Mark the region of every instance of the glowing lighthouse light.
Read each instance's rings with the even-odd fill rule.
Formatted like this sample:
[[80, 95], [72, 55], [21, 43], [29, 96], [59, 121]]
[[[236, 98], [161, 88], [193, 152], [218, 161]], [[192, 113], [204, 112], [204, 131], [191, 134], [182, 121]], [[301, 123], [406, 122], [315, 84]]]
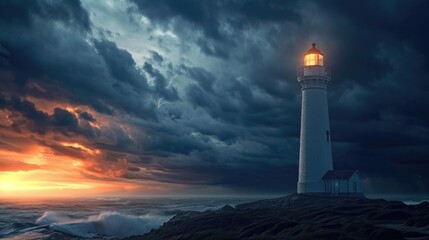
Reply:
[[307, 51], [307, 52], [304, 57], [304, 66], [323, 66], [323, 59], [324, 55], [323, 54], [320, 50], [316, 48], [316, 44], [314, 42], [311, 49]]
[[325, 193], [325, 183], [322, 178], [328, 171], [333, 169], [331, 148], [327, 93], [327, 87], [330, 80], [330, 77], [325, 68], [324, 63], [324, 55], [320, 50], [316, 48], [316, 44], [312, 43], [312, 48], [308, 50], [304, 56], [304, 64], [298, 68], [298, 81], [301, 85], [302, 89], [302, 104], [300, 141], [299, 164], [299, 177], [297, 187], [298, 193]]

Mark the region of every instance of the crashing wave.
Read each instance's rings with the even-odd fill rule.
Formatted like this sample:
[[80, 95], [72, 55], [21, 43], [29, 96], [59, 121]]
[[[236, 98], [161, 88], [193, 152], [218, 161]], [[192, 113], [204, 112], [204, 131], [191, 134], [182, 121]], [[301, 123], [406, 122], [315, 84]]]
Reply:
[[70, 216], [62, 215], [56, 212], [46, 211], [36, 222], [38, 225], [49, 225], [49, 228], [64, 233], [84, 238], [91, 238], [99, 236], [106, 236], [127, 237], [137, 235], [142, 235], [153, 229], [157, 228], [170, 219], [173, 216], [158, 216], [152, 215], [136, 216], [123, 214], [116, 212], [102, 212], [97, 215], [90, 216], [86, 218], [74, 218]]

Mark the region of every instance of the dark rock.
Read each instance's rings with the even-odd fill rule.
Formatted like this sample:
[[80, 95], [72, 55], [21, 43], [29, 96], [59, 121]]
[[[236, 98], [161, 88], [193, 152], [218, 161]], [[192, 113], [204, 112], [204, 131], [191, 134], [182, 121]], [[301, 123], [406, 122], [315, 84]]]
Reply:
[[234, 210], [234, 208], [233, 207], [229, 205], [225, 205], [225, 206], [221, 208], [221, 210], [226, 211]]
[[385, 229], [380, 229], [373, 234], [372, 235], [370, 238], [370, 239], [375, 240], [402, 240], [404, 239], [401, 233], [402, 232], [396, 231], [398, 230], [383, 228]]
[[409, 219], [413, 215], [405, 211], [387, 211], [389, 212], [385, 212], [374, 214], [376, 215], [371, 218], [374, 220], [392, 220], [390, 221], [404, 220]]
[[419, 238], [428, 237], [429, 235], [424, 233], [418, 232], [405, 232], [402, 234], [404, 238]]
[[423, 202], [422, 202], [416, 206], [420, 207], [418, 208], [424, 208], [429, 209], [429, 202], [425, 201]]
[[[429, 222], [429, 210], [425, 205], [419, 206], [408, 206], [399, 202], [391, 202], [380, 199], [376, 200], [361, 198], [339, 198], [293, 194], [288, 196], [279, 198], [259, 201], [238, 205], [234, 208], [228, 205], [216, 211], [198, 212], [180, 212], [169, 221], [156, 230], [139, 237], [134, 237], [129, 239], [143, 239], [147, 240], [156, 239], [184, 239], [188, 240], [205, 239], [292, 239], [347, 239], [351, 240], [366, 239], [387, 239], [392, 240], [416, 237], [425, 237], [424, 229], [421, 230], [417, 227], [428, 226]], [[414, 231], [403, 231], [405, 224], [412, 227]], [[393, 226], [398, 226], [396, 230]]]

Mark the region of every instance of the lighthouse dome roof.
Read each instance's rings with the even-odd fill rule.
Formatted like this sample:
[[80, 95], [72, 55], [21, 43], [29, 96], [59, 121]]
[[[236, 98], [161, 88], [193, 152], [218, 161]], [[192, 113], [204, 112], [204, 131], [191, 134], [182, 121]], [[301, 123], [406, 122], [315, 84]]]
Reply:
[[307, 51], [305, 55], [310, 54], [317, 54], [324, 55], [317, 47], [316, 49], [316, 45], [314, 42], [312, 45], [312, 48], [311, 48]]

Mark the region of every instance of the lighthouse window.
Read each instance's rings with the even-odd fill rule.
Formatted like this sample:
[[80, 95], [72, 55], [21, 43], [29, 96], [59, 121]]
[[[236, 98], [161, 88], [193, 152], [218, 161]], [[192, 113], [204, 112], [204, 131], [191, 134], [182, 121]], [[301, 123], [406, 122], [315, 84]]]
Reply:
[[317, 54], [307, 54], [304, 58], [305, 66], [309, 66], [316, 65]]
[[331, 141], [330, 140], [330, 133], [328, 129], [326, 132], [327, 142]]
[[306, 54], [304, 58], [304, 65], [307, 66], [317, 66], [315, 65], [323, 66], [323, 55], [319, 54]]

